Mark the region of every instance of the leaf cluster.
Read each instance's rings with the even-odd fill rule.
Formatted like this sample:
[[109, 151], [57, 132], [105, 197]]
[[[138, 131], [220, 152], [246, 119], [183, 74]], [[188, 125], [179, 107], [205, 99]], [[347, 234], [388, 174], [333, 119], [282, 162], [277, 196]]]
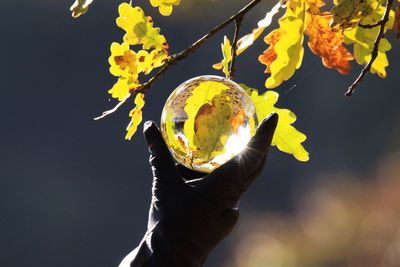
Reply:
[[[276, 15], [281, 14], [278, 20], [279, 27], [268, 32], [263, 38], [268, 47], [259, 57], [258, 61], [265, 66], [265, 71], [268, 75], [265, 84], [267, 91], [263, 94], [245, 85], [242, 86], [254, 102], [260, 120], [272, 112], [280, 114], [280, 120], [272, 144], [282, 151], [291, 154], [300, 161], [306, 161], [310, 158], [302, 144], [306, 139], [305, 135], [293, 127], [296, 117], [292, 111], [275, 107], [279, 94], [271, 89], [278, 88], [281, 84], [290, 79], [303, 62], [305, 42], [313, 53], [321, 58], [322, 63], [326, 68], [335, 69], [341, 74], [350, 74], [353, 60], [364, 67], [357, 79], [349, 88], [347, 95], [351, 95], [368, 72], [377, 74], [384, 79], [387, 75], [387, 67], [389, 63], [387, 53], [392, 47], [385, 35], [386, 31], [393, 31], [396, 37], [400, 39], [400, 3], [393, 9], [393, 0], [335, 0], [331, 3], [327, 0], [281, 0], [273, 7], [251, 32], [239, 38], [240, 26], [245, 14], [262, 0], [252, 0], [246, 7], [201, 38], [191, 46], [179, 53], [173, 55], [169, 55], [169, 46], [164, 35], [160, 34], [160, 29], [153, 26], [153, 19], [145, 14], [141, 7], [126, 3], [120, 4], [118, 17], [116, 23], [125, 33], [121, 42], [111, 43], [110, 73], [118, 78], [115, 84], [108, 92], [120, 102], [112, 109], [103, 113], [102, 118], [114, 112], [133, 95], [135, 95], [135, 107], [130, 113], [131, 121], [127, 128], [126, 139], [131, 139], [142, 120], [145, 92], [172, 65], [192, 54], [213, 35], [231, 23], [235, 23], [236, 29], [232, 43], [226, 35], [221, 46], [223, 59], [212, 67], [222, 70], [226, 77], [233, 78], [233, 71], [236, 57], [246, 51], [267, 30]], [[161, 15], [170, 16], [174, 7], [180, 4], [181, 0], [149, 0], [152, 6], [158, 8]], [[86, 12], [93, 0], [76, 0], [71, 9], [73, 17], [78, 17]], [[156, 68], [161, 69], [145, 83], [141, 81], [143, 76], [149, 75]]]

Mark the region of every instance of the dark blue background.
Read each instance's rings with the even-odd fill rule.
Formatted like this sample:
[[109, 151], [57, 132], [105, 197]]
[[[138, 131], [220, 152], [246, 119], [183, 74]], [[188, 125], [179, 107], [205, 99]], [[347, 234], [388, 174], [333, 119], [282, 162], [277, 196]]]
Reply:
[[[117, 266], [122, 258], [137, 245], [145, 231], [150, 195], [151, 181], [147, 149], [139, 132], [130, 143], [124, 140], [130, 104], [106, 120], [94, 121], [93, 117], [112, 106], [107, 91], [116, 80], [108, 73], [109, 46], [112, 41], [120, 41], [124, 33], [114, 24], [119, 1], [96, 1], [88, 13], [78, 20], [73, 20], [68, 11], [71, 1], [22, 0], [18, 1], [2, 1], [0, 12], [1, 53], [0, 78], [1, 89], [0, 122], [0, 267], [45, 266]], [[359, 72], [357, 65], [350, 76], [345, 76], [323, 67], [319, 58], [307, 52], [302, 67], [293, 78], [278, 89], [281, 94], [279, 106], [288, 107], [299, 116], [295, 126], [307, 134], [309, 140], [305, 144], [311, 155], [310, 163], [299, 163], [290, 156], [272, 149], [266, 169], [242, 200], [242, 217], [267, 211], [291, 212], [296, 198], [320, 173], [340, 170], [359, 173], [369, 170], [382, 156], [398, 147], [400, 111], [399, 104], [399, 42], [391, 39], [394, 47], [389, 53], [391, 64], [388, 69], [388, 77], [383, 80], [374, 75], [369, 75], [352, 98], [344, 98], [343, 93]], [[243, 0], [184, 0], [171, 17], [162, 17], [144, 0], [134, 0], [150, 14], [168, 39], [172, 52], [180, 51], [248, 2]], [[220, 44], [224, 34], [231, 35], [233, 28], [229, 27], [192, 56], [173, 68], [155, 84], [147, 96], [144, 117], [158, 122], [164, 102], [175, 87], [189, 78], [204, 74], [220, 74], [210, 67], [220, 59]], [[264, 66], [258, 63], [257, 57], [267, 47], [261, 40], [238, 60], [236, 80], [262, 89], [265, 79]], [[248, 15], [243, 27], [243, 33], [249, 31], [274, 3], [265, 1]], [[213, 253], [205, 266], [220, 266], [228, 256], [232, 239], [228, 238]]]

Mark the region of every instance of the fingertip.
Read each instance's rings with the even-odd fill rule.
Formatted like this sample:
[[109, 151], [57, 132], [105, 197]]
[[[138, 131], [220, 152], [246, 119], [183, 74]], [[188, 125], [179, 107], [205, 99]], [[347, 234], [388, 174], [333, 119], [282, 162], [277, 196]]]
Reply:
[[151, 131], [153, 127], [156, 127], [156, 123], [153, 121], [146, 121], [144, 124], [143, 128], [143, 132], [145, 135], [150, 131]]
[[273, 112], [265, 118], [263, 120], [260, 124], [259, 128], [263, 128], [267, 127], [276, 128], [279, 119], [279, 115], [277, 113]]
[[255, 135], [255, 137], [262, 138], [272, 138], [273, 135], [276, 129], [278, 123], [279, 117], [277, 113], [272, 113], [264, 119], [260, 124]]
[[272, 141], [278, 122], [278, 114], [274, 113], [272, 113], [264, 119], [259, 126], [256, 133], [252, 139], [250, 141], [246, 147], [265, 152], [267, 152], [268, 149]]
[[160, 141], [161, 135], [160, 131], [154, 121], [147, 121], [144, 123], [143, 132], [144, 136], [149, 146]]
[[[204, 186], [219, 184], [222, 190], [226, 190], [226, 181], [229, 181], [229, 187], [231, 191], [230, 196], [233, 203], [236, 203], [239, 199], [242, 193], [247, 190], [248, 187], [255, 178], [259, 175], [263, 168], [265, 163], [270, 145], [278, 122], [279, 117], [277, 113], [272, 113], [264, 119], [260, 124], [254, 137], [249, 142], [244, 150], [233, 158], [214, 171], [206, 178], [207, 182]], [[225, 177], [233, 177], [230, 179], [225, 179]]]

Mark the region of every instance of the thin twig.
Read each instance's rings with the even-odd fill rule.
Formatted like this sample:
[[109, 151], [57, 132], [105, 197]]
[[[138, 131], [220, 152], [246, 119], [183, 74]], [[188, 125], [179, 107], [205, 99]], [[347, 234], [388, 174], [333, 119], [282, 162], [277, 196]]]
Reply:
[[371, 29], [378, 26], [382, 25], [383, 21], [384, 20], [381, 20], [376, 23], [374, 24], [358, 24], [359, 27], [367, 29]]
[[239, 39], [239, 35], [242, 21], [243, 21], [243, 17], [239, 18], [238, 17], [235, 21], [235, 30], [233, 42], [232, 47], [232, 58], [231, 63], [229, 69], [229, 76], [228, 74], [229, 79], [233, 79], [235, 71], [235, 66], [237, 55], [236, 51], [237, 49], [237, 44]]
[[102, 115], [95, 118], [93, 119], [95, 120], [99, 120], [106, 117], [111, 114], [113, 113], [121, 106], [125, 103], [125, 101], [131, 97], [131, 93], [130, 93], [121, 101], [113, 108], [109, 110], [103, 112]]
[[[160, 70], [149, 80], [140, 87], [135, 89], [134, 92], [145, 93], [154, 83], [157, 80], [173, 65], [186, 58], [192, 54], [213, 36], [220, 31], [233, 22], [238, 20], [242, 20], [247, 13], [258, 4], [263, 0], [253, 0], [246, 6], [234, 15], [219, 25], [210, 30], [207, 34], [202, 37], [192, 44], [192, 45], [178, 53], [171, 56], [166, 62]], [[120, 102], [113, 108], [105, 112], [100, 116], [95, 119], [100, 119], [104, 118], [117, 111], [132, 95], [132, 92], [124, 100]]]
[[345, 94], [347, 96], [352, 96], [357, 87], [363, 80], [365, 76], [371, 69], [372, 65], [377, 57], [378, 56], [379, 46], [380, 42], [384, 36], [385, 32], [385, 27], [389, 19], [389, 16], [390, 12], [393, 2], [393, 0], [387, 0], [385, 12], [382, 18], [379, 23], [380, 23], [380, 26], [378, 34], [375, 41], [374, 42], [373, 49], [371, 54], [371, 58], [367, 65], [365, 65], [361, 72], [355, 81], [350, 86]]

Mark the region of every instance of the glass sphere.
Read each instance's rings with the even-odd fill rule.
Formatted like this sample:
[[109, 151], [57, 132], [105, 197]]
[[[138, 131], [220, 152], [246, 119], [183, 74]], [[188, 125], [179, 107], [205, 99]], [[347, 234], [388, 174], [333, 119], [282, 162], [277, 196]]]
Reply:
[[236, 83], [223, 77], [207, 75], [191, 79], [178, 86], [169, 97], [163, 109], [161, 120], [161, 129], [163, 137], [177, 162], [193, 170], [209, 173], [231, 159], [243, 149], [254, 134], [258, 125], [256, 110], [252, 101], [243, 89]]

